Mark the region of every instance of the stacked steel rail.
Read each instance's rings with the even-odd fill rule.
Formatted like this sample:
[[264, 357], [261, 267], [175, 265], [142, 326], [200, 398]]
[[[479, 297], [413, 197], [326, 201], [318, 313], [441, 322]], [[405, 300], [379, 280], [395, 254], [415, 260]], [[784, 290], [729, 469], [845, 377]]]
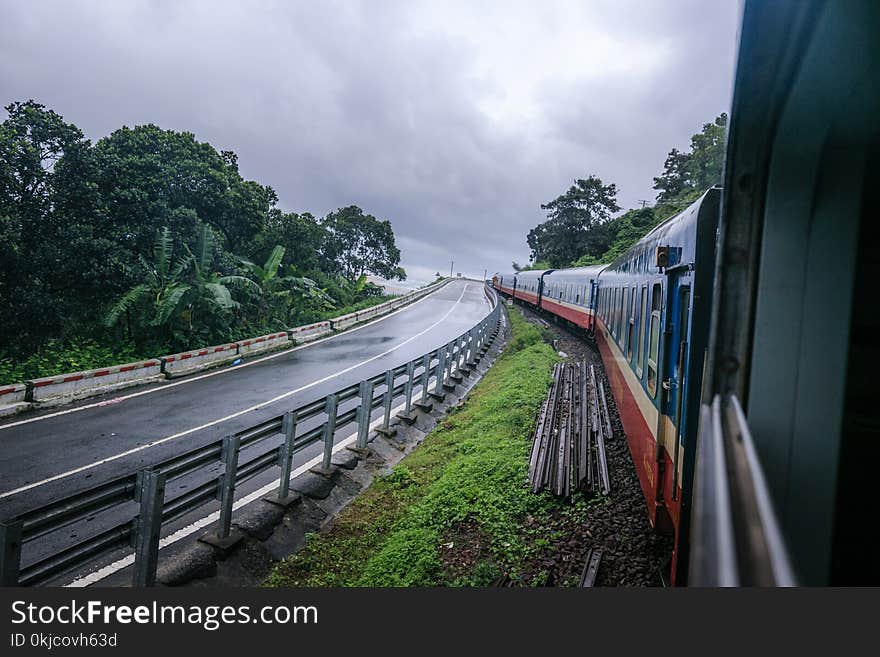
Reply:
[[[322, 471], [330, 472], [336, 433], [348, 424], [357, 423], [356, 448], [367, 448], [373, 409], [382, 408], [380, 432], [389, 434], [393, 399], [405, 398], [401, 419], [412, 417], [412, 405], [429, 409], [428, 395], [442, 396], [442, 391], [453, 387], [462, 374], [469, 374], [490, 347], [499, 331], [501, 307], [493, 293], [485, 290], [494, 308], [475, 326], [443, 346], [384, 373], [321, 398], [235, 434], [211, 442], [146, 468], [89, 488], [0, 522], [0, 586], [39, 585], [121, 549], [134, 548], [133, 585], [152, 586], [156, 579], [160, 533], [170, 523], [219, 499], [220, 516], [217, 528], [202, 539], [224, 548], [236, 540], [231, 526], [236, 490], [247, 480], [274, 468], [281, 468], [277, 493], [266, 500], [284, 506], [298, 498], [289, 491], [294, 455], [312, 444], [323, 443]], [[36, 556], [27, 552], [36, 539], [84, 520], [95, 520], [110, 511], [124, 519], [90, 523], [98, 528], [88, 537]], [[166, 483], [184, 476], [201, 477], [201, 481], [173, 499], [165, 499]], [[310, 418], [327, 417], [322, 424], [297, 434], [297, 427]], [[358, 405], [339, 414], [339, 405], [358, 398]], [[205, 469], [220, 462], [221, 476], [210, 476]], [[417, 386], [420, 399], [413, 399]]]
[[581, 490], [588, 493], [606, 495], [610, 494], [610, 484], [605, 446], [605, 441], [613, 436], [603, 384], [597, 381], [593, 366], [579, 362], [557, 364], [553, 371], [553, 382], [542, 406], [535, 426], [529, 465], [529, 481], [533, 493], [548, 489], [556, 496], [570, 498], [573, 491]]

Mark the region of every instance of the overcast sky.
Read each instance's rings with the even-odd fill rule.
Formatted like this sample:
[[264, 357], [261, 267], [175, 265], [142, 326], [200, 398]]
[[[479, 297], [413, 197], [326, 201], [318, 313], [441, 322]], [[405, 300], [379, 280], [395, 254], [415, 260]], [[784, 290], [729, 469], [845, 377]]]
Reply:
[[0, 0], [0, 105], [33, 97], [77, 125], [94, 141], [121, 126], [154, 123], [164, 128], [189, 131], [218, 149], [235, 150], [243, 176], [275, 187], [284, 210], [309, 211], [318, 216], [351, 203], [393, 224], [404, 265], [414, 280], [449, 271], [451, 257], [464, 275], [509, 270], [511, 260], [527, 261], [526, 232], [545, 218], [539, 206], [565, 191], [574, 178], [595, 174], [619, 187], [619, 204], [627, 208], [656, 195], [651, 185], [671, 147], [687, 147], [690, 135], [730, 106], [739, 6], [734, 0], [462, 2], [369, 1], [237, 2]]

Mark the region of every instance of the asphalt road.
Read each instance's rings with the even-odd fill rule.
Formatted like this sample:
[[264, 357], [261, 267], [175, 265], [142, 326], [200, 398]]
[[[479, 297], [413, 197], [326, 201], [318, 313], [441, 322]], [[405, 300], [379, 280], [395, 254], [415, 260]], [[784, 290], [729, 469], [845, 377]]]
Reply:
[[405, 362], [451, 340], [477, 323], [490, 309], [481, 284], [471, 281], [454, 281], [438, 291], [396, 313], [350, 331], [291, 350], [244, 361], [241, 365], [196, 375], [184, 379], [130, 389], [38, 415], [13, 417], [0, 426], [0, 516], [8, 517], [108, 479], [152, 465], [178, 453], [251, 426]]

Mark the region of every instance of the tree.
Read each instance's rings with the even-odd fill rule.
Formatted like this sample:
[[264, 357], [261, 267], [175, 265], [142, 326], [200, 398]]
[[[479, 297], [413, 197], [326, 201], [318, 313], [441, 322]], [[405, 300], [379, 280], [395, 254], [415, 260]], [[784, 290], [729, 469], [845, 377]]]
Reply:
[[388, 279], [404, 280], [406, 276], [405, 271], [399, 267], [400, 252], [395, 243], [393, 230], [389, 221], [382, 221], [371, 215], [365, 214], [358, 206], [349, 206], [330, 213], [323, 220], [321, 225], [326, 231], [322, 251], [325, 266], [340, 273], [350, 281], [355, 281], [362, 275], [370, 273]]
[[250, 254], [252, 243], [256, 236], [265, 231], [273, 213], [281, 214], [276, 207], [278, 200], [275, 190], [269, 186], [264, 186], [254, 181], [243, 180], [239, 172], [236, 154], [231, 151], [221, 151], [221, 157], [225, 165], [226, 189], [224, 200], [215, 216], [204, 218], [224, 235], [226, 249], [231, 252]]
[[263, 231], [257, 238], [257, 256], [265, 258], [268, 251], [278, 244], [284, 248], [283, 264], [294, 268], [299, 273], [306, 274], [319, 268], [322, 264], [319, 255], [325, 239], [326, 231], [310, 213], [285, 213], [273, 208]]
[[547, 212], [548, 219], [530, 231], [527, 240], [532, 251], [531, 256], [532, 261], [546, 261], [552, 267], [564, 267], [585, 253], [599, 256], [606, 248], [607, 236], [601, 228], [619, 208], [616, 201], [616, 184], [605, 185], [596, 175], [591, 175], [586, 179], [577, 179], [566, 193], [540, 207]]
[[[142, 329], [154, 328], [169, 338], [176, 347], [185, 348], [192, 345], [195, 337], [201, 345], [216, 339], [230, 339], [230, 312], [241, 304], [232, 297], [231, 288], [244, 288], [257, 295], [261, 294], [261, 287], [247, 277], [236, 275], [223, 275], [213, 270], [216, 253], [216, 239], [210, 227], [203, 223], [199, 228], [195, 251], [183, 244], [184, 254], [173, 263], [173, 242], [170, 229], [164, 227], [155, 239], [153, 250], [153, 262], [140, 258], [145, 281], [134, 286], [115, 302], [105, 318], [108, 327], [117, 324], [124, 315], [128, 320], [128, 329], [132, 337], [141, 342], [157, 336]], [[138, 335], [134, 330], [135, 326], [142, 330]]]
[[168, 227], [175, 238], [186, 245], [196, 241], [200, 223], [208, 224], [227, 215], [232, 202], [229, 198], [229, 172], [227, 163], [210, 144], [198, 142], [192, 133], [163, 130], [153, 124], [133, 128], [123, 127], [95, 144], [98, 175], [97, 184], [104, 203], [106, 221], [113, 227], [115, 240], [123, 247], [141, 255], [148, 254], [155, 234], [164, 227]]
[[323, 308], [331, 304], [332, 300], [309, 278], [295, 275], [293, 267], [288, 275], [281, 275], [285, 248], [276, 244], [263, 266], [259, 266], [242, 258], [243, 263], [261, 289], [259, 299], [258, 322], [273, 322], [277, 325], [288, 326], [291, 318], [291, 313], [296, 311], [298, 305], [306, 309]]
[[170, 326], [170, 320], [182, 309], [183, 297], [192, 287], [184, 281], [184, 275], [189, 265], [189, 258], [180, 258], [177, 263], [173, 263], [173, 240], [167, 227], [158, 232], [154, 242], [152, 263], [140, 255], [139, 260], [141, 266], [142, 282], [131, 287], [111, 306], [104, 319], [106, 326], [113, 327], [125, 317], [127, 331], [130, 338], [143, 338], [147, 336], [135, 334], [135, 328]]
[[[90, 147], [81, 130], [41, 104], [31, 101], [12, 103], [5, 108], [9, 117], [0, 124], [0, 314], [3, 318], [0, 334], [0, 344], [12, 344], [26, 352], [49, 336], [63, 336], [78, 317], [74, 312], [76, 296], [95, 294], [109, 281], [102, 279], [102, 262], [108, 260], [107, 245], [92, 228], [97, 205], [95, 191], [90, 180], [91, 168]], [[69, 249], [76, 249], [77, 258], [69, 258]]]
[[704, 124], [700, 132], [692, 136], [689, 153], [683, 153], [674, 148], [669, 153], [664, 164], [664, 172], [659, 176], [654, 178], [654, 189], [659, 191], [657, 198], [658, 203], [676, 203], [683, 204], [699, 195], [712, 186], [721, 183], [726, 133], [727, 117], [726, 113], [722, 113], [711, 123]]

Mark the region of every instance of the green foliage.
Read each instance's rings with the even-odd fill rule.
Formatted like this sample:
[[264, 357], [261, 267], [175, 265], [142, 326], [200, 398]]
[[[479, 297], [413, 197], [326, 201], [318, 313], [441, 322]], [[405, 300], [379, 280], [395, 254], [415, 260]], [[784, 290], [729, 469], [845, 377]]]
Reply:
[[325, 263], [332, 262], [346, 279], [355, 280], [369, 272], [390, 280], [396, 279], [405, 280], [406, 273], [399, 267], [400, 253], [395, 244], [393, 231], [389, 221], [381, 221], [372, 215], [366, 214], [357, 206], [349, 206], [330, 213], [321, 224], [326, 233], [322, 248]]
[[282, 213], [273, 188], [241, 178], [236, 153], [218, 150], [187, 132], [168, 131], [153, 125], [120, 128], [92, 145], [79, 128], [37, 102], [8, 104], [6, 119], [0, 123], [0, 317], [0, 357], [11, 363], [35, 363], [30, 357], [43, 352], [41, 373], [53, 371], [70, 357], [74, 359], [81, 344], [128, 342], [137, 346], [154, 345], [158, 352], [180, 350], [277, 330], [352, 306], [375, 303], [382, 290], [360, 276], [371, 272], [390, 278], [404, 278], [391, 226], [353, 206], [332, 213], [321, 223], [308, 213]]
[[110, 345], [102, 344], [86, 339], [79, 339], [65, 343], [50, 341], [44, 344], [39, 350], [21, 361], [13, 362], [7, 358], [0, 358], [0, 381], [15, 382], [59, 374], [99, 368], [149, 358], [155, 355], [155, 350], [148, 345], [145, 349], [140, 349], [131, 343], [123, 342]]
[[654, 179], [654, 189], [658, 190], [657, 201], [663, 203], [679, 204], [696, 194], [702, 194], [706, 189], [721, 183], [727, 120], [727, 113], [722, 113], [711, 123], [705, 124], [700, 132], [692, 136], [690, 150], [687, 154], [672, 148], [664, 164], [664, 172]]
[[586, 179], [577, 179], [566, 193], [540, 207], [547, 212], [547, 220], [531, 230], [526, 239], [532, 251], [531, 257], [532, 261], [545, 261], [553, 267], [563, 267], [587, 252], [596, 256], [602, 253], [602, 237], [606, 231], [604, 227], [613, 213], [620, 209], [616, 201], [617, 188], [614, 184], [605, 185], [597, 176], [591, 175]]
[[[464, 406], [436, 427], [419, 446], [386, 476], [377, 480], [336, 518], [330, 532], [311, 535], [304, 549], [278, 566], [266, 582], [271, 586], [383, 586], [488, 585], [501, 570], [512, 572], [530, 551], [519, 528], [528, 515], [540, 515], [556, 503], [546, 495], [532, 495], [525, 485], [531, 425], [550, 382], [550, 368], [557, 358], [551, 347], [543, 342], [539, 331], [513, 311], [510, 316], [513, 341], [471, 394]], [[476, 564], [472, 575], [450, 579], [444, 571], [440, 550], [446, 534], [463, 523], [474, 524], [488, 540], [489, 555]]]
[[[654, 227], [681, 211], [700, 197], [708, 188], [721, 183], [727, 120], [727, 114], [721, 114], [711, 123], [705, 124], [700, 132], [692, 136], [690, 151], [685, 154], [673, 148], [666, 160], [663, 173], [654, 179], [654, 186], [659, 192], [656, 206], [630, 210], [613, 219], [609, 219], [611, 213], [619, 209], [614, 201], [615, 185], [604, 186], [598, 178], [592, 176], [586, 181], [579, 181], [562, 196], [540, 207], [549, 211], [548, 220], [530, 231], [527, 239], [532, 251], [532, 259], [543, 259], [525, 268], [513, 262], [514, 270], [545, 269], [552, 267], [583, 266], [610, 263], [623, 254]], [[591, 215], [589, 208], [598, 207], [599, 211]]]

